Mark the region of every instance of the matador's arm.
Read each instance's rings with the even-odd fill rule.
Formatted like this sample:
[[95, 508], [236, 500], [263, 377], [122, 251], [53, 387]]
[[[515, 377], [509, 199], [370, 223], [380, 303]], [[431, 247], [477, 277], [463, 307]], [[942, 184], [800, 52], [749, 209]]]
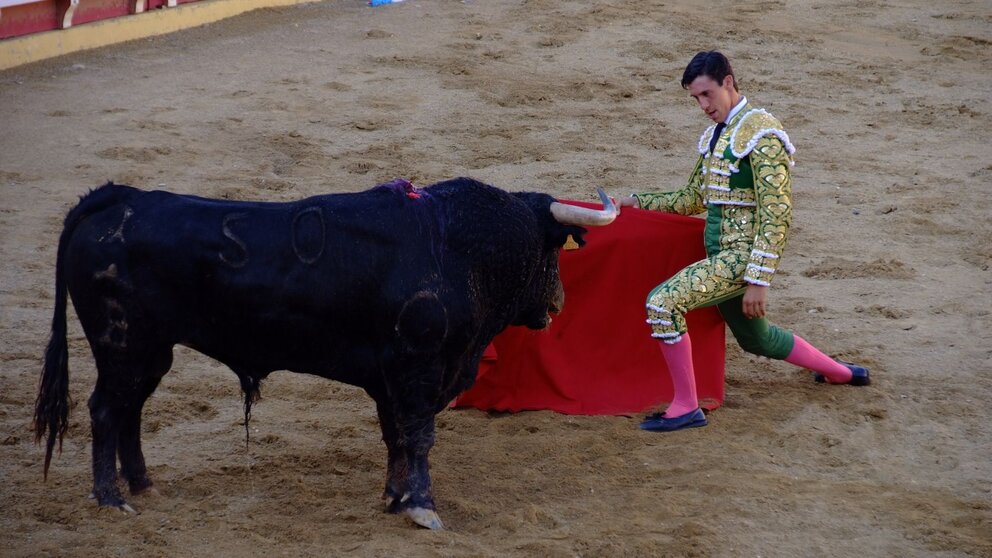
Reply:
[[775, 135], [766, 135], [759, 139], [750, 154], [755, 191], [756, 211], [756, 233], [749, 262], [743, 279], [749, 283], [768, 286], [778, 265], [786, 243], [788, 231], [792, 218], [791, 157], [781, 139]]
[[705, 208], [703, 201], [702, 190], [700, 186], [702, 178], [701, 168], [703, 158], [700, 156], [687, 185], [681, 189], [669, 192], [653, 193], [637, 193], [633, 195], [637, 200], [639, 208], [684, 215], [693, 215], [703, 212]]

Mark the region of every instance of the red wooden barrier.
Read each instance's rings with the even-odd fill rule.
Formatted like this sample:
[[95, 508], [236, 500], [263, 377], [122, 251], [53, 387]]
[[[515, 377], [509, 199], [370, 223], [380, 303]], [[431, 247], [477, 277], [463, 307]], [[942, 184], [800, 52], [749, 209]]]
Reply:
[[163, 9], [186, 3], [195, 2], [200, 0], [0, 0], [0, 40], [40, 32], [66, 28], [76, 25], [158, 9]]

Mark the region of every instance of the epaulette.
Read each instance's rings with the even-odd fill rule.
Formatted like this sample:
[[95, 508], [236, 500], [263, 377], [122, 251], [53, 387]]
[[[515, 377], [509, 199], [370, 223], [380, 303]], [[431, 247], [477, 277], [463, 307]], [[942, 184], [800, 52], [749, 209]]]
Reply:
[[730, 138], [730, 145], [733, 155], [739, 159], [743, 158], [751, 152], [762, 137], [772, 135], [781, 140], [789, 156], [795, 152], [795, 148], [791, 142], [788, 135], [784, 130], [779, 120], [763, 109], [753, 109], [743, 115], [735, 127]]

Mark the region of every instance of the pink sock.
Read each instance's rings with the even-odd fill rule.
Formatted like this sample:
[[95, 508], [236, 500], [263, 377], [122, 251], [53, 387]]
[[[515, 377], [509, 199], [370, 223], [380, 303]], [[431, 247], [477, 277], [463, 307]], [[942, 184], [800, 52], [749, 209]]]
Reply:
[[678, 417], [693, 411], [699, 407], [694, 376], [694, 372], [690, 339], [688, 333], [684, 333], [678, 343], [670, 344], [659, 341], [660, 346], [672, 379], [675, 397], [663, 415], [668, 418]]
[[845, 366], [837, 362], [814, 347], [797, 335], [794, 335], [794, 347], [785, 361], [795, 365], [803, 367], [823, 375], [829, 383], [848, 383], [852, 377], [851, 371]]

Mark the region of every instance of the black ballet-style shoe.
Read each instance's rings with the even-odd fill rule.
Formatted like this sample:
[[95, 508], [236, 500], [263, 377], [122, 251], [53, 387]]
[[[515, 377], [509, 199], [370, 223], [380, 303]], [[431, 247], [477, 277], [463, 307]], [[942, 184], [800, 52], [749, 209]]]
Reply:
[[[837, 362], [848, 368], [852, 373], [852, 377], [845, 385], [858, 386], [866, 386], [871, 384], [868, 368], [838, 360]], [[826, 377], [820, 374], [814, 374], [814, 380], [818, 383], [827, 383]]]
[[656, 413], [648, 416], [641, 422], [640, 427], [643, 430], [655, 432], [669, 432], [689, 428], [703, 427], [708, 424], [704, 414], [701, 408], [698, 408], [693, 411], [677, 417], [669, 418], [665, 417], [663, 413]]

